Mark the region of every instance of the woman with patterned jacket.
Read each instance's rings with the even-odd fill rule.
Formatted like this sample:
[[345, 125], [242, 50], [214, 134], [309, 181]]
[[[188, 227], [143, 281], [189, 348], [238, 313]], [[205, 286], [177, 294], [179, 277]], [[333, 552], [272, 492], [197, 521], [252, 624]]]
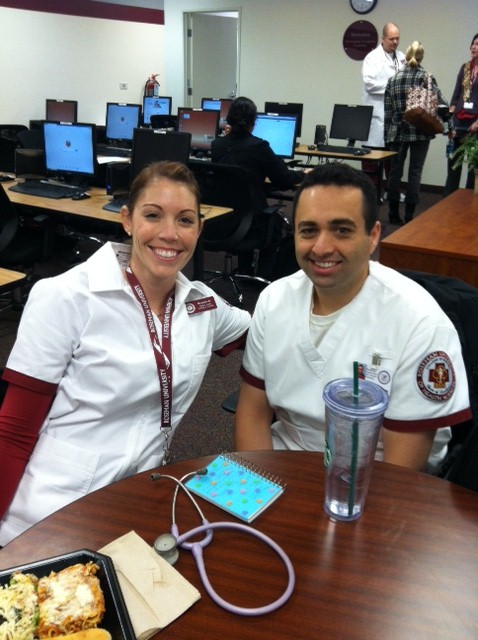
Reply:
[[[406, 64], [397, 74], [388, 81], [384, 96], [385, 119], [385, 139], [391, 151], [398, 152], [392, 159], [388, 185], [389, 219], [392, 224], [403, 225], [399, 214], [400, 194], [400, 184], [407, 155], [410, 149], [410, 156], [407, 187], [405, 201], [405, 223], [412, 219], [419, 200], [421, 177], [430, 142], [434, 136], [422, 133], [413, 125], [409, 123], [403, 118], [406, 108], [407, 96], [410, 88], [427, 84], [427, 74], [421, 65], [424, 55], [424, 49], [421, 43], [415, 41], [406, 49]], [[431, 85], [437, 92], [440, 104], [448, 104], [442, 95], [433, 76]]]

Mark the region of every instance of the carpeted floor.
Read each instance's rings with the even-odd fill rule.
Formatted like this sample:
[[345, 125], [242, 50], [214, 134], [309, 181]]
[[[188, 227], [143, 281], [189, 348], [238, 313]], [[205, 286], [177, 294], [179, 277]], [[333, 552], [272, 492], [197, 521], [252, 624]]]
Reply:
[[[174, 461], [233, 450], [234, 416], [221, 408], [222, 401], [233, 391], [238, 388], [239, 382], [238, 373], [243, 352], [236, 352], [224, 359], [213, 355], [200, 391], [191, 407], [174, 436], [171, 448], [172, 457]], [[14, 311], [0, 312], [0, 368], [4, 367], [15, 338], [20, 313]], [[441, 199], [441, 194], [426, 192], [421, 194], [421, 202], [417, 210], [417, 216]], [[253, 285], [244, 285], [244, 306], [252, 312], [259, 290]], [[383, 238], [398, 228], [388, 223], [388, 208], [385, 204], [381, 206], [380, 217], [383, 227]], [[221, 268], [223, 264], [223, 254], [205, 253], [205, 266], [214, 269]], [[39, 271], [44, 275], [51, 275], [67, 266], [57, 260], [50, 263], [39, 266]], [[234, 304], [234, 296], [227, 282], [218, 281], [214, 286], [222, 296]], [[190, 275], [192, 267], [188, 266], [185, 271], [186, 275]], [[378, 250], [374, 258], [379, 259]]]

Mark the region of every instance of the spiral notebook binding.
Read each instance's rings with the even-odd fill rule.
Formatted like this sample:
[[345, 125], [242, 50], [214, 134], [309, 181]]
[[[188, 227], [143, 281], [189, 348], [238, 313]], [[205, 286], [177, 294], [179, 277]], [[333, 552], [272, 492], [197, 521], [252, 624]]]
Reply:
[[232, 452], [223, 452], [221, 456], [234, 464], [246, 468], [250, 472], [260, 477], [265, 479], [281, 488], [285, 488], [287, 486], [280, 477], [266, 470], [260, 466]]

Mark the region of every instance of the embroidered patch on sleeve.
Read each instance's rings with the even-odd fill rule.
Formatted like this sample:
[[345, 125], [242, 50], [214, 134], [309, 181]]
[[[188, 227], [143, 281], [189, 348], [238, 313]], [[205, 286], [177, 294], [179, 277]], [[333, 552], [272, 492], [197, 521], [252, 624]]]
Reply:
[[441, 402], [445, 402], [451, 398], [455, 389], [456, 381], [454, 369], [449, 357], [444, 351], [436, 351], [427, 355], [422, 361], [418, 367], [417, 374], [417, 384], [422, 394], [430, 400]]

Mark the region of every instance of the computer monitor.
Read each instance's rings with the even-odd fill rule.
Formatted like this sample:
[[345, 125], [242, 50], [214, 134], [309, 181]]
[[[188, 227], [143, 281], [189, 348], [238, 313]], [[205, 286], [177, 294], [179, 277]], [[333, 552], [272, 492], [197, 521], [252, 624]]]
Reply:
[[151, 125], [151, 115], [171, 115], [172, 97], [164, 96], [144, 96], [143, 101], [143, 125]]
[[180, 132], [186, 132], [191, 133], [191, 149], [192, 153], [210, 151], [212, 141], [217, 137], [219, 129], [219, 119], [220, 111], [196, 109], [184, 107], [179, 107], [178, 112], [177, 130]]
[[57, 122], [44, 121], [43, 126], [44, 148], [45, 164], [47, 175], [54, 175], [74, 184], [81, 184], [85, 179], [94, 177], [96, 165], [96, 133], [94, 124]]
[[234, 100], [230, 98], [202, 98], [201, 105], [202, 109], [207, 110], [215, 110], [220, 112], [219, 125], [219, 129], [222, 131], [225, 127], [227, 123], [227, 117], [229, 110], [230, 106]]
[[191, 134], [184, 132], [168, 132], [156, 131], [152, 129], [142, 129], [138, 128], [134, 130], [132, 151], [130, 180], [132, 181], [145, 166], [155, 161], [161, 161], [165, 160], [181, 162], [185, 165], [189, 159], [191, 144]]
[[46, 104], [45, 119], [48, 121], [56, 121], [77, 123], [78, 102], [74, 100], [46, 99]]
[[373, 107], [364, 105], [355, 105], [335, 104], [334, 107], [332, 120], [329, 138], [347, 140], [347, 146], [354, 146], [356, 140], [367, 141], [369, 134], [373, 111]]
[[296, 136], [300, 138], [301, 134], [303, 110], [303, 103], [281, 102], [265, 101], [264, 112], [269, 113], [283, 114], [290, 115], [297, 115], [297, 125]]
[[296, 144], [296, 124], [297, 116], [293, 115], [285, 115], [258, 113], [253, 131], [253, 135], [268, 141], [272, 149], [277, 156], [287, 159], [293, 158]]
[[153, 129], [170, 129], [174, 130], [177, 129], [177, 115], [166, 115], [152, 114], [150, 118], [150, 124]]
[[113, 103], [108, 102], [106, 110], [106, 139], [111, 142], [131, 143], [133, 138], [133, 130], [139, 126], [141, 111], [141, 105], [137, 104]]

